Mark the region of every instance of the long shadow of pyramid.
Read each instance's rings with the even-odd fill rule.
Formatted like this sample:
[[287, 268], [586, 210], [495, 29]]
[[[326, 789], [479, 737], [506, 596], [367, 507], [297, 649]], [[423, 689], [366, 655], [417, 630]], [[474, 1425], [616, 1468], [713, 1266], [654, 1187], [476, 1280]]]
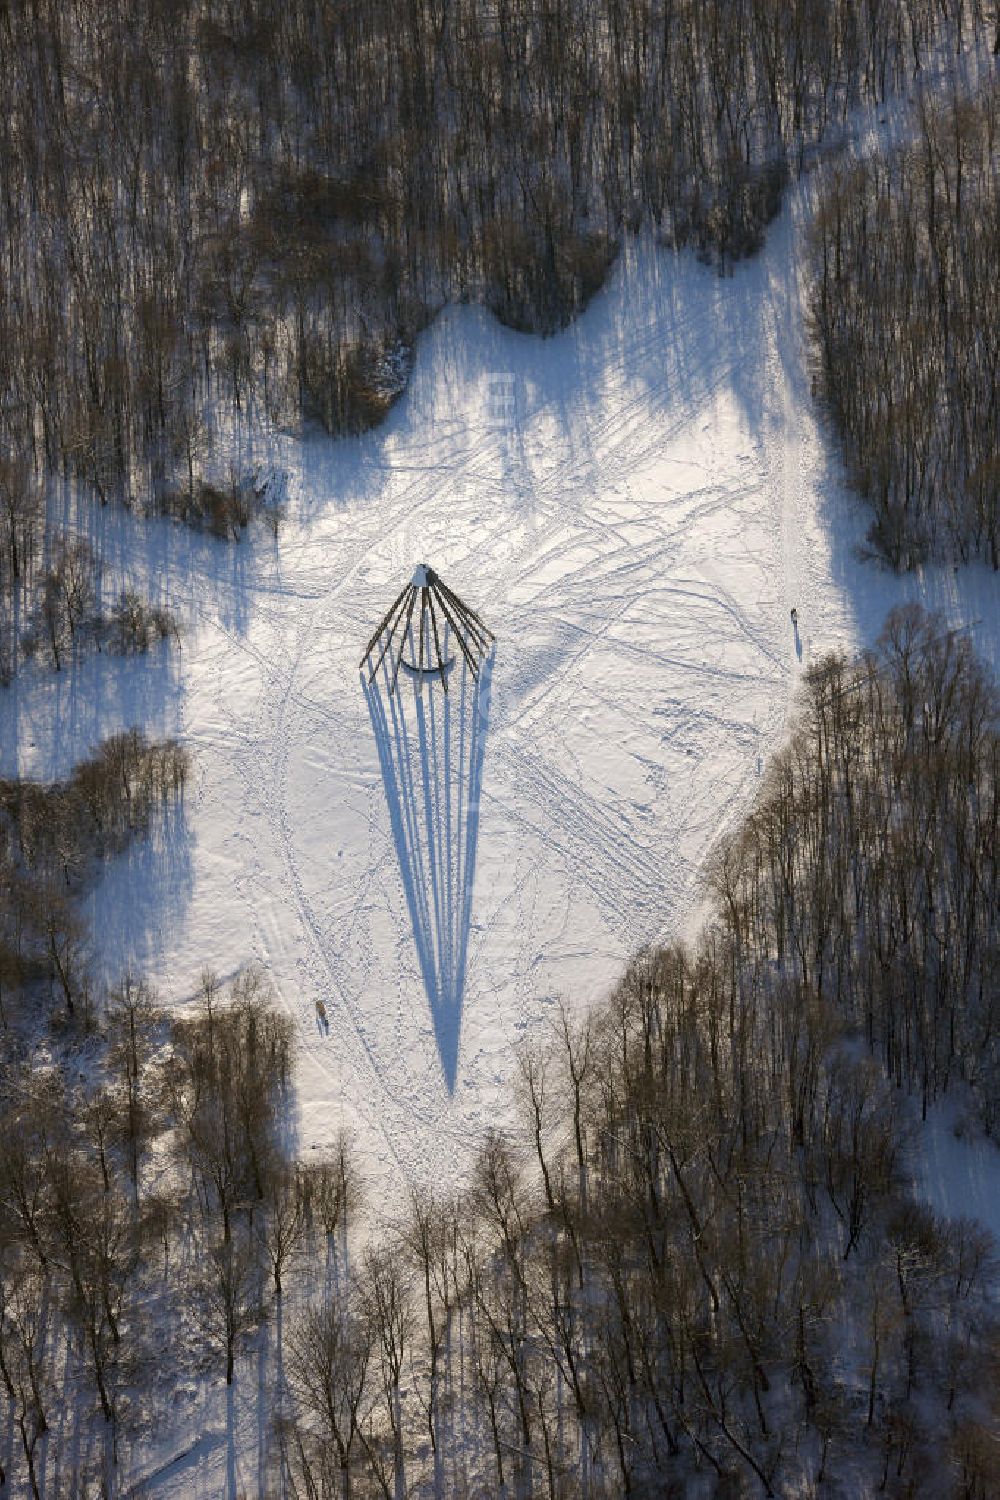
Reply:
[[463, 657], [450, 669], [447, 693], [442, 678], [426, 675], [416, 681], [402, 678], [394, 692], [383, 674], [362, 681], [376, 739], [387, 802], [425, 988], [430, 1005], [443, 1072], [450, 1093], [455, 1089], [478, 835], [481, 783], [490, 705], [491, 652], [475, 673]]

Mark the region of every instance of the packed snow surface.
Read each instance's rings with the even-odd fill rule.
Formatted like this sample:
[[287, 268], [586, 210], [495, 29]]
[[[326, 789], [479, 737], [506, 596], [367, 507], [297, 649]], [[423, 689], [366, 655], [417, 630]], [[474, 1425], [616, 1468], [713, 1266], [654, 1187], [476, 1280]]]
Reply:
[[[781, 741], [797, 679], [815, 653], [872, 639], [893, 602], [910, 595], [946, 611], [996, 663], [996, 583], [984, 575], [941, 570], [900, 583], [854, 555], [866, 518], [849, 496], [810, 396], [797, 265], [803, 195], [795, 192], [759, 258], [726, 276], [644, 240], [627, 244], [605, 290], [569, 330], [548, 340], [511, 333], [475, 307], [449, 308], [419, 340], [410, 388], [380, 431], [349, 442], [313, 436], [233, 437], [233, 462], [271, 465], [287, 473], [291, 517], [279, 540], [229, 545], [95, 511], [88, 521], [113, 567], [175, 608], [186, 624], [183, 649], [144, 663], [91, 659], [70, 675], [28, 676], [2, 699], [4, 756], [23, 772], [55, 775], [123, 723], [183, 736], [196, 766], [183, 826], [113, 866], [92, 899], [108, 969], [141, 966], [170, 1003], [188, 1002], [205, 964], [225, 976], [248, 958], [264, 963], [299, 1032], [298, 1149], [321, 1147], [342, 1125], [354, 1133], [363, 1169], [386, 1189], [405, 1181], [456, 1185], [484, 1131], [510, 1119], [518, 1044], [546, 1035], [560, 998], [579, 1011], [606, 991], [636, 949], [695, 921], [705, 856], [753, 799], [769, 754]], [[442, 685], [401, 677], [395, 702], [365, 694], [358, 659], [376, 624], [423, 558], [498, 636], [484, 690], [467, 691], [456, 663], [446, 723]]]

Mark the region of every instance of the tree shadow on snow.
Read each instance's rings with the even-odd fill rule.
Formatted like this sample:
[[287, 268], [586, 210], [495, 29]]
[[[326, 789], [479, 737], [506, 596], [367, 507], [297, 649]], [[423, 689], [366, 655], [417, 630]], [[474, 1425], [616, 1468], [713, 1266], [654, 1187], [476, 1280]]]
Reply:
[[159, 957], [165, 937], [182, 927], [194, 887], [190, 831], [183, 801], [165, 808], [146, 834], [141, 834], [101, 869], [86, 902], [93, 933], [100, 935], [99, 952], [101, 970], [108, 982], [114, 983], [126, 969], [143, 973]]
[[371, 685], [363, 673], [362, 681], [375, 736], [391, 822], [421, 970], [430, 1007], [444, 1076], [450, 1093], [456, 1080], [478, 835], [482, 771], [490, 707], [492, 654], [483, 664], [477, 680], [463, 658], [450, 675], [447, 694], [437, 677], [417, 683], [401, 678], [392, 693], [381, 672]]

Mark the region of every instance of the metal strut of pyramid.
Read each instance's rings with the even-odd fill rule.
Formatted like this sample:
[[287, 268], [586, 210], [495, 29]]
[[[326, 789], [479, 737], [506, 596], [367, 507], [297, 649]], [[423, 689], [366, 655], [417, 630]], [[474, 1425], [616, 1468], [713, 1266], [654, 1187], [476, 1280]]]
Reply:
[[450, 646], [456, 643], [474, 677], [478, 677], [482, 661], [488, 656], [495, 637], [478, 615], [453, 592], [429, 565], [421, 563], [416, 568], [412, 578], [399, 593], [370, 640], [359, 665], [371, 662], [369, 683], [373, 683], [380, 668], [384, 666], [390, 694], [395, 690], [400, 668], [418, 679], [438, 675], [446, 693], [448, 689], [447, 675], [456, 660]]

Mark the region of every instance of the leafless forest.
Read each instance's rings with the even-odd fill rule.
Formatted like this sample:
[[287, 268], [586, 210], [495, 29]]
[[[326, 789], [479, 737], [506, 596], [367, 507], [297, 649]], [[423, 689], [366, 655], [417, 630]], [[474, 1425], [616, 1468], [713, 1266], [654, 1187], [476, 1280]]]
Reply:
[[1000, 564], [1000, 338], [996, 289], [1000, 281], [1000, 198], [996, 170], [1000, 136], [1000, 90], [992, 78], [975, 94], [932, 107], [925, 99], [915, 119], [916, 139], [908, 148], [888, 156], [874, 155], [835, 174], [815, 219], [813, 232], [814, 334], [821, 391], [845, 442], [853, 479], [875, 510], [871, 539], [895, 567], [911, 567], [932, 555]]
[[317, 5], [308, 0], [218, 6], [209, 0], [59, 0], [4, 5], [0, 18], [5, 108], [0, 113], [0, 676], [8, 681], [38, 638], [59, 654], [43, 610], [65, 538], [46, 521], [45, 486], [57, 477], [85, 494], [237, 537], [256, 516], [278, 525], [282, 499], [267, 476], [219, 473], [214, 438], [223, 412], [352, 432], [377, 422], [406, 383], [413, 334], [450, 298], [481, 298], [511, 325], [546, 332], [568, 321], [602, 282], [622, 231], [652, 220], [664, 237], [724, 262], [753, 251], [804, 153], [835, 134], [853, 103], [887, 98], [944, 39], [950, 47], [999, 23], [983, 0], [851, 0], [791, 6], [771, 0], [555, 0]]
[[[137, 978], [82, 1001], [81, 968], [67, 989], [63, 958], [36, 938], [4, 992], [8, 1053], [0, 1134], [0, 1372], [11, 1416], [4, 1462], [23, 1467], [35, 1495], [110, 1493], [113, 1474], [179, 1381], [206, 1368], [231, 1381], [250, 1340], [274, 1341], [265, 1436], [272, 1492], [305, 1497], [424, 1495], [596, 1496], [685, 1494], [700, 1475], [711, 1493], [994, 1496], [1000, 1426], [994, 1246], [973, 1223], [939, 1220], [907, 1194], [902, 1167], [908, 1121], [945, 1086], [965, 1088], [970, 1121], [996, 1134], [996, 936], [1000, 729], [996, 692], [960, 638], [913, 609], [892, 615], [877, 654], [853, 664], [832, 657], [811, 670], [791, 742], [753, 814], [714, 864], [714, 915], [695, 949], [670, 948], [637, 958], [606, 1005], [585, 1021], [563, 1012], [550, 1035], [520, 1057], [521, 1138], [488, 1140], [460, 1202], [417, 1196], [362, 1254], [349, 1234], [365, 1198], [346, 1142], [324, 1159], [298, 1162], [287, 1127], [292, 1035], [258, 971], [246, 970], [225, 989], [209, 973], [186, 1016], [169, 1021]], [[61, 881], [69, 852], [33, 832], [53, 797], [73, 805], [78, 863], [147, 833], [184, 772], [172, 748], [112, 743], [65, 786], [5, 792], [8, 861]], [[65, 1015], [48, 1070], [19, 1068], [14, 1047], [29, 999]], [[59, 1442], [87, 1452], [82, 1489], [58, 1489]], [[163, 1368], [159, 1328], [172, 1328], [170, 1368]], [[17, 913], [10, 913], [5, 963], [16, 953]]]
[[42, 1003], [41, 990], [58, 995], [70, 1019], [78, 1015], [86, 1030], [94, 1016], [89, 957], [92, 941], [78, 909], [80, 897], [102, 861], [122, 852], [134, 839], [161, 833], [165, 822], [178, 813], [188, 772], [188, 753], [172, 740], [152, 744], [135, 728], [107, 739], [91, 758], [79, 764], [65, 783], [41, 783], [25, 779], [0, 780], [0, 1022], [8, 1033], [7, 1059], [24, 1020], [30, 1021]]
[[[167, 1015], [140, 975], [101, 980], [83, 899], [103, 861], [180, 829], [189, 763], [183, 747], [123, 731], [57, 783], [0, 781], [0, 1479], [39, 1500], [123, 1494], [134, 1452], [169, 1419], [177, 1388], [211, 1374], [232, 1384], [252, 1350], [268, 1380], [261, 1434], [269, 1492], [302, 1500], [467, 1496], [922, 1495], [984, 1500], [1000, 1494], [1000, 1354], [995, 1247], [974, 1223], [936, 1219], [906, 1188], [906, 1136], [945, 1091], [962, 1103], [969, 1131], [1000, 1134], [1000, 778], [998, 692], [961, 635], [913, 608], [891, 615], [877, 650], [857, 662], [831, 656], [810, 668], [793, 732], [748, 820], [713, 859], [710, 919], [698, 944], [641, 954], [605, 1005], [582, 1021], [571, 1006], [519, 1062], [520, 1133], [489, 1138], [459, 1201], [418, 1194], [366, 1240], [366, 1193], [345, 1138], [323, 1159], [300, 1160], [294, 1136], [292, 1026], [253, 967], [222, 984], [209, 970], [184, 1014]], [[943, 45], [956, 50], [975, 29], [1000, 43], [1000, 16], [981, 0], [521, 0], [372, 3], [20, 2], [0, 7], [0, 683], [23, 666], [61, 672], [85, 650], [142, 651], [177, 634], [171, 615], [129, 592], [108, 598], [99, 557], [52, 519], [51, 485], [236, 540], [256, 522], [278, 529], [283, 496], [270, 475], [219, 472], [214, 437], [225, 414], [351, 433], [376, 423], [406, 384], [413, 337], [449, 298], [478, 298], [513, 326], [548, 333], [572, 319], [603, 281], [622, 233], [646, 225], [724, 267], [757, 248], [789, 175], [838, 132], [854, 103], [885, 101]], [[875, 513], [874, 544], [903, 568], [938, 550], [997, 563], [997, 90], [924, 110], [912, 148], [832, 174], [812, 235], [817, 383]]]

